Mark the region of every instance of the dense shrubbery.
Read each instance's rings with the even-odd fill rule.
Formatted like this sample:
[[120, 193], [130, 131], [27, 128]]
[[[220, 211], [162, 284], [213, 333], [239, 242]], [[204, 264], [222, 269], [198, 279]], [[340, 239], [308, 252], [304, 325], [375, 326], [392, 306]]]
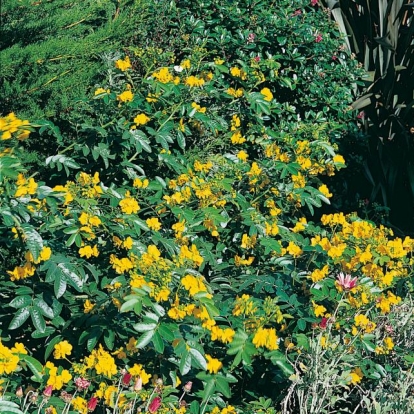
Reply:
[[[320, 223], [312, 221], [312, 214], [333, 196], [324, 180], [346, 165], [336, 146], [350, 115], [351, 87], [361, 74], [355, 61], [343, 52], [334, 26], [323, 18], [323, 11], [302, 2], [233, 2], [213, 0], [196, 5], [192, 1], [157, 4], [166, 19], [164, 29], [154, 28], [152, 36], [167, 35], [158, 47], [130, 47], [126, 54], [106, 58], [108, 74], [89, 99], [79, 102], [71, 120], [73, 131], [60, 131], [47, 120], [34, 125], [10, 115], [1, 119], [2, 260], [1, 293], [5, 305], [1, 311], [0, 373], [4, 378], [0, 408], [6, 412], [85, 413], [89, 411], [121, 413], [146, 412], [184, 413], [291, 412], [369, 412], [377, 400], [404, 413], [414, 404], [409, 394], [413, 356], [404, 351], [413, 345], [411, 291], [414, 240], [395, 238], [388, 228], [341, 213], [323, 216]], [[56, 143], [60, 153], [47, 154], [48, 175], [38, 177], [21, 162], [20, 144], [34, 129]], [[394, 379], [396, 392], [406, 397], [403, 403], [388, 398], [385, 391]]]

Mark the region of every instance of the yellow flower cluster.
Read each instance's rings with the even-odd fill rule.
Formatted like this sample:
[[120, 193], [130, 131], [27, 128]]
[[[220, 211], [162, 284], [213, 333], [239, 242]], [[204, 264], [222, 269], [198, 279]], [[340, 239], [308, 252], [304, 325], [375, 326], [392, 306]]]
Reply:
[[29, 120], [19, 120], [13, 112], [4, 117], [0, 117], [0, 140], [6, 140], [11, 139], [14, 133], [18, 140], [22, 140], [27, 139], [31, 131], [26, 128], [30, 126]]
[[52, 252], [50, 247], [44, 246], [40, 252], [38, 257], [35, 261], [31, 252], [26, 252], [25, 257], [25, 264], [21, 266], [17, 266], [11, 271], [6, 271], [10, 276], [11, 281], [22, 280], [26, 278], [34, 275], [36, 268], [32, 264], [38, 264], [45, 261], [49, 260], [51, 256]]
[[18, 368], [19, 358], [13, 351], [13, 349], [9, 349], [9, 348], [2, 344], [1, 339], [0, 342], [0, 375], [6, 374], [10, 374], [16, 370]]
[[129, 56], [126, 56], [124, 60], [120, 59], [115, 62], [115, 67], [122, 71], [126, 71], [128, 69], [132, 67]]
[[273, 328], [266, 328], [260, 327], [256, 332], [253, 338], [252, 342], [256, 348], [264, 347], [271, 351], [278, 349], [278, 338], [276, 334], [276, 330]]
[[88, 357], [85, 357], [84, 362], [85, 366], [89, 369], [95, 368], [97, 375], [102, 374], [107, 377], [110, 378], [117, 373], [117, 369], [114, 358], [107, 352], [103, 348], [100, 344], [98, 349], [94, 349]]
[[49, 377], [46, 384], [52, 386], [54, 390], [59, 390], [72, 379], [72, 376], [68, 370], [64, 369], [60, 371], [52, 362], [48, 361], [45, 366], [46, 370], [46, 373], [48, 373]]

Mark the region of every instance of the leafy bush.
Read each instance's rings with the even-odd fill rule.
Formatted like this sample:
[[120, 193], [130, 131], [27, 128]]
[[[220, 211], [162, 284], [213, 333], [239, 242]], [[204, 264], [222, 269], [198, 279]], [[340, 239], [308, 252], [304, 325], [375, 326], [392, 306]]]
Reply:
[[[155, 4], [167, 21], [154, 27], [153, 34], [168, 33], [161, 48], [131, 46], [125, 55], [107, 55], [108, 78], [97, 86], [90, 99], [79, 102], [71, 120], [73, 131], [60, 131], [49, 120], [30, 125], [11, 114], [1, 120], [2, 231], [4, 264], [0, 283], [5, 305], [1, 311], [0, 374], [6, 378], [0, 409], [12, 412], [85, 413], [96, 409], [115, 413], [150, 412], [184, 413], [291, 412], [298, 407], [312, 413], [353, 410], [360, 405], [359, 387], [376, 387], [388, 373], [393, 378], [409, 370], [413, 355], [404, 358], [398, 334], [385, 329], [403, 306], [402, 299], [411, 289], [414, 240], [394, 238], [391, 230], [343, 213], [322, 216], [320, 224], [310, 218], [332, 195], [323, 180], [346, 165], [334, 143], [352, 115], [347, 109], [352, 98], [351, 87], [360, 74], [355, 61], [338, 48], [342, 42], [335, 29], [310, 3], [282, 1], [269, 7], [269, 2], [204, 1], [202, 8], [190, 2]], [[18, 141], [27, 138], [32, 128], [57, 142], [60, 152], [46, 155], [49, 176], [35, 177], [20, 160]], [[330, 398], [315, 399], [325, 381], [318, 367], [330, 365]], [[344, 389], [350, 396], [343, 402]]]

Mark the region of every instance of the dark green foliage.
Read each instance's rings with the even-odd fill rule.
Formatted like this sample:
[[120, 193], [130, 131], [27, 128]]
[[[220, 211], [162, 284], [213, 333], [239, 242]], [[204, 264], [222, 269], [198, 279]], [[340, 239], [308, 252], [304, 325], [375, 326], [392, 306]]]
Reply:
[[139, 24], [145, 16], [143, 1], [126, 1], [120, 2], [112, 0], [74, 2], [69, 0], [55, 0], [42, 2], [5, 0], [2, 4], [2, 26], [0, 50], [0, 70], [2, 105], [2, 113], [13, 111], [18, 112], [20, 116], [35, 119], [42, 117], [66, 119], [71, 110], [74, 98], [83, 97], [99, 75], [102, 63], [99, 56], [104, 52], [118, 49], [131, 42], [133, 38], [139, 34]]
[[346, 0], [329, 0], [325, 3], [330, 7], [333, 15], [343, 33], [349, 37], [346, 42], [347, 46], [364, 66], [369, 75], [360, 97], [352, 106], [361, 111], [361, 120], [367, 134], [368, 148], [364, 171], [372, 186], [371, 201], [377, 200], [391, 208], [391, 220], [393, 224], [407, 231], [414, 231], [414, 84], [414, 27], [412, 23], [413, 9], [411, 2], [406, 0], [396, 1], [361, 0], [357, 2]]

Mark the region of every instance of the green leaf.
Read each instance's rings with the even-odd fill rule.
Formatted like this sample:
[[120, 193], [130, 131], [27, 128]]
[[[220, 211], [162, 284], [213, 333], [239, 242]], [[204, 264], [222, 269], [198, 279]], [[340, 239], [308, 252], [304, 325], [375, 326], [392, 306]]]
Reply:
[[150, 330], [145, 332], [144, 333], [137, 341], [136, 347], [140, 349], [144, 348], [152, 339], [155, 333], [155, 331], [154, 330]]
[[158, 332], [155, 332], [152, 339], [154, 346], [155, 350], [159, 353], [162, 354], [164, 351], [164, 342], [162, 338]]
[[83, 288], [83, 282], [79, 276], [74, 271], [75, 267], [67, 263], [59, 263], [58, 266], [61, 270], [67, 282], [68, 282], [76, 289], [81, 292]]
[[155, 330], [157, 326], [157, 323], [138, 323], [132, 326], [138, 332], [145, 332]]
[[188, 351], [185, 351], [181, 358], [179, 366], [179, 368], [181, 375], [185, 375], [189, 372], [191, 368], [191, 364], [192, 360], [191, 355]]
[[214, 378], [211, 378], [211, 379], [207, 381], [201, 394], [202, 394], [203, 399], [202, 401], [203, 403], [207, 401], [214, 393], [215, 389], [215, 382]]
[[41, 251], [43, 247], [43, 242], [42, 238], [38, 232], [30, 225], [26, 224], [22, 224], [21, 227], [23, 231], [25, 238], [25, 242], [35, 261], [38, 260]]
[[44, 332], [42, 332], [36, 329], [36, 330], [31, 333], [31, 337], [37, 339], [47, 337], [53, 334], [56, 330], [54, 327], [48, 326], [47, 325]]
[[104, 341], [108, 349], [113, 350], [114, 346], [115, 336], [115, 332], [112, 330], [106, 330], [104, 334]]
[[216, 391], [218, 391], [222, 393], [226, 398], [230, 398], [231, 396], [230, 388], [226, 378], [220, 376], [216, 376], [216, 382], [215, 387], [216, 385]]
[[31, 308], [30, 309], [30, 314], [32, 322], [35, 327], [39, 332], [44, 333], [46, 329], [46, 324], [41, 312], [41, 310], [35, 306]]
[[42, 380], [42, 373], [43, 367], [41, 363], [39, 361], [32, 357], [26, 354], [20, 354], [19, 357], [22, 362], [23, 360], [29, 369], [30, 369], [34, 376], [37, 382], [41, 382]]
[[29, 296], [26, 295], [22, 296], [18, 296], [12, 300], [9, 304], [9, 306], [14, 307], [12, 308], [18, 309], [29, 306], [32, 302], [32, 298]]
[[57, 335], [59, 336], [54, 337], [48, 344], [45, 351], [45, 355], [44, 357], [46, 361], [49, 357], [54, 348], [54, 346], [63, 340], [63, 338], [61, 335]]
[[172, 341], [175, 339], [175, 335], [174, 334], [165, 323], [161, 323], [158, 328], [158, 331], [163, 338], [167, 341]]
[[9, 401], [4, 400], [0, 400], [0, 413], [5, 414], [24, 414], [23, 411], [21, 411], [19, 407], [16, 403]]
[[193, 359], [199, 367], [205, 370], [207, 370], [207, 363], [203, 355], [196, 349], [192, 348], [191, 347], [189, 351]]
[[286, 376], [290, 376], [291, 375], [295, 372], [291, 365], [287, 360], [285, 356], [282, 352], [275, 350], [265, 354], [265, 357], [270, 359], [273, 364], [279, 367]]
[[16, 329], [23, 325], [26, 321], [29, 318], [30, 314], [29, 308], [22, 308], [17, 311], [11, 322], [9, 326], [9, 329]]
[[67, 286], [67, 284], [64, 278], [64, 277], [61, 273], [57, 273], [55, 278], [54, 285], [54, 291], [56, 298], [60, 299], [59, 298], [65, 293]]
[[40, 310], [43, 315], [50, 319], [52, 319], [56, 316], [52, 308], [49, 306], [47, 304], [42, 298], [35, 298], [33, 302], [36, 307]]

